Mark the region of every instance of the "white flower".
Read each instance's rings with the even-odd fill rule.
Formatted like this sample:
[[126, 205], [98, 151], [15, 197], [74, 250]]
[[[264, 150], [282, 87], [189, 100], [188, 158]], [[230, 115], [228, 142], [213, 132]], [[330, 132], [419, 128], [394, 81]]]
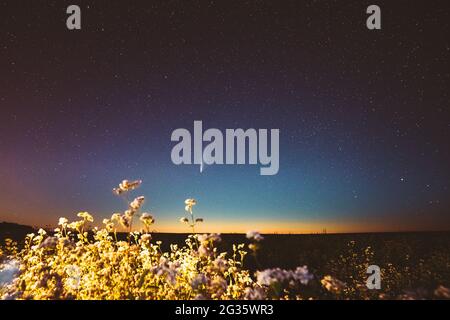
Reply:
[[289, 284], [294, 285], [298, 282], [304, 285], [308, 284], [309, 281], [313, 279], [313, 275], [309, 273], [306, 265], [302, 267], [298, 267], [295, 271], [290, 270], [286, 270], [278, 268], [268, 269], [261, 271], [257, 271], [257, 282], [261, 285], [270, 286], [275, 283], [284, 283], [288, 282]]
[[77, 215], [77, 216], [82, 218], [87, 221], [93, 222], [94, 221], [92, 215], [91, 215], [87, 212], [79, 212]]
[[262, 271], [257, 271], [256, 275], [257, 277], [257, 283], [261, 285], [263, 285], [270, 286], [271, 284], [276, 282], [280, 280], [280, 273], [277, 271], [281, 269], [276, 270], [277, 269], [267, 269]]
[[221, 234], [217, 233], [213, 233], [209, 235], [209, 239], [212, 241], [219, 242], [221, 241]]
[[122, 183], [119, 184], [119, 188], [124, 191], [126, 191], [133, 190], [137, 188], [141, 185], [142, 181], [143, 180], [137, 180], [131, 181], [131, 182], [127, 180], [123, 180]]
[[247, 300], [263, 300], [266, 298], [266, 294], [262, 288], [261, 287], [257, 287], [253, 288], [247, 287], [244, 291], [244, 299]]
[[166, 281], [170, 282], [173, 286], [176, 282], [176, 277], [178, 273], [179, 263], [177, 262], [171, 262], [165, 257], [161, 257], [160, 260], [159, 265], [152, 267], [151, 269], [156, 276], [161, 277], [165, 277]]
[[124, 180], [120, 183], [118, 188], [114, 188], [113, 191], [116, 195], [119, 195], [125, 192], [136, 189], [137, 188], [141, 185], [142, 181], [143, 180], [138, 180], [132, 181]]
[[58, 242], [59, 241], [57, 237], [47, 237], [40, 245], [39, 247], [42, 248], [55, 248]]
[[186, 211], [192, 214], [192, 207], [197, 203], [195, 199], [186, 199], [185, 202], [186, 206], [185, 207], [185, 211]]
[[313, 279], [315, 277], [310, 273], [309, 272], [307, 266], [302, 266], [304, 267], [297, 267], [293, 274], [294, 281], [295, 280], [300, 282], [304, 285], [307, 285], [309, 281]]
[[125, 215], [120, 216], [120, 220], [119, 220], [121, 225], [126, 228], [130, 227], [131, 220], [129, 216], [125, 214]]
[[141, 240], [145, 242], [149, 242], [150, 241], [152, 237], [151, 234], [150, 234], [146, 233], [148, 234], [144, 234], [141, 236]]
[[130, 203], [130, 207], [135, 210], [137, 210], [141, 207], [145, 200], [145, 197], [143, 196], [141, 196], [136, 198]]
[[226, 268], [228, 263], [226, 263], [228, 262], [220, 257], [218, 257], [213, 261], [214, 267], [218, 270], [222, 272], [225, 271]]
[[146, 212], [141, 215], [140, 220], [147, 226], [149, 226], [154, 223], [155, 220], [154, 220], [153, 216], [149, 213]]
[[202, 244], [198, 248], [198, 252], [200, 256], [208, 256], [210, 253], [210, 251], [208, 247]]
[[189, 221], [186, 217], [182, 217], [182, 219], [181, 217], [179, 221], [183, 223], [188, 223]]
[[264, 237], [257, 231], [248, 231], [246, 234], [246, 236], [248, 239], [258, 241], [258, 242], [264, 239]]
[[119, 213], [114, 213], [111, 217], [111, 221], [114, 221], [119, 222], [121, 217], [121, 214]]
[[202, 273], [200, 274], [199, 274], [195, 277], [192, 279], [191, 283], [191, 287], [194, 289], [196, 289], [202, 285], [206, 284], [208, 280], [206, 276]]
[[112, 231], [114, 227], [114, 222], [111, 221], [113, 220], [107, 219], [103, 219], [103, 224], [105, 224], [105, 227], [107, 231]]
[[124, 213], [127, 217], [132, 218], [134, 216], [135, 212], [133, 209], [128, 209], [130, 210], [126, 210]]
[[6, 285], [11, 283], [19, 272], [19, 262], [16, 260], [8, 260], [7, 262], [2, 265], [0, 265], [0, 286]]
[[65, 268], [66, 274], [69, 276], [66, 280], [66, 285], [73, 289], [78, 289], [79, 287], [80, 282], [81, 278], [81, 271], [79, 267], [75, 265], [69, 265]]
[[197, 235], [197, 238], [200, 243], [206, 244], [210, 242], [210, 241], [215, 242], [213, 241], [219, 242], [221, 241], [221, 237], [220, 234], [216, 233], [211, 233], [213, 234], [205, 234]]
[[196, 200], [191, 198], [185, 200], [185, 204], [191, 206], [196, 205]]
[[67, 225], [68, 221], [69, 220], [63, 217], [59, 218], [58, 226], [59, 225], [63, 226]]

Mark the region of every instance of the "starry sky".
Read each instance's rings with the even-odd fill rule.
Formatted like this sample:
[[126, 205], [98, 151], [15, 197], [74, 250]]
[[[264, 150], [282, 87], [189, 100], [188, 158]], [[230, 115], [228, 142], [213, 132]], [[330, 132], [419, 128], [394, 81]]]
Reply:
[[[348, 0], [322, 1], [24, 1], [0, 1], [0, 220], [40, 226], [55, 225], [60, 215], [74, 220], [78, 211], [91, 211], [97, 222], [126, 207], [111, 191], [122, 179], [143, 179], [142, 187], [133, 194], [148, 197], [143, 209], [152, 212], [156, 218], [155, 231], [182, 232], [184, 227], [177, 220], [184, 214], [184, 198], [193, 197], [199, 201], [194, 211], [206, 221], [199, 231], [236, 232], [258, 229], [263, 232], [350, 232], [450, 229], [449, 74], [450, 35], [448, 1], [375, 1], [382, 11], [382, 30], [369, 31], [366, 27], [366, 9], [373, 1]], [[177, 128], [186, 128], [192, 132], [194, 120], [202, 120], [204, 128], [280, 128], [280, 171], [274, 176], [259, 176], [259, 165], [207, 165], [202, 172], [194, 165], [175, 166], [171, 161], [171, 132]], [[70, 31], [66, 28], [66, 7], [78, 3], [82, 12], [82, 30]]]

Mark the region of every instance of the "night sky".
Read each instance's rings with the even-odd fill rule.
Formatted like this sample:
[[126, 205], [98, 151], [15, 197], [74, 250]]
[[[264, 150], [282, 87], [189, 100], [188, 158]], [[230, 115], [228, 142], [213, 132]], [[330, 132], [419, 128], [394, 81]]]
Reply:
[[[55, 225], [59, 216], [75, 219], [78, 211], [90, 211], [97, 222], [126, 207], [111, 191], [123, 179], [143, 179], [143, 186], [134, 194], [148, 197], [143, 210], [152, 212], [156, 219], [155, 230], [177, 232], [185, 230], [178, 220], [184, 213], [184, 198], [193, 197], [199, 202], [194, 210], [206, 221], [199, 231], [240, 232], [256, 228], [264, 232], [334, 232], [450, 229], [450, 156], [449, 147], [450, 21], [448, 1], [169, 1], [11, 1], [0, 1], [0, 220], [40, 226]], [[193, 131], [193, 120], [202, 120], [204, 128], [280, 128], [280, 170], [276, 176], [260, 176], [259, 165], [210, 165], [201, 172], [196, 165], [174, 165], [171, 161], [171, 132], [179, 127]], [[380, 5], [382, 14], [382, 30], [369, 31], [366, 27], [366, 7], [371, 4]], [[66, 7], [77, 3], [82, 11], [82, 30], [70, 31], [66, 28]]]

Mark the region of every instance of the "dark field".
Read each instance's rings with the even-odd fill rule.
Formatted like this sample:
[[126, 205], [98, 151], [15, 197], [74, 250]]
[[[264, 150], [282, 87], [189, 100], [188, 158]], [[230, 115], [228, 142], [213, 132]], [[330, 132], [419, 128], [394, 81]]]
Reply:
[[[450, 287], [450, 232], [413, 232], [409, 233], [376, 233], [287, 235], [275, 234], [265, 235], [256, 257], [248, 255], [245, 261], [246, 267], [253, 271], [272, 268], [294, 269], [298, 266], [306, 265], [319, 279], [329, 274], [346, 283], [349, 288], [341, 296], [345, 299], [372, 299], [383, 298], [424, 299], [435, 298], [434, 292], [439, 286]], [[366, 271], [368, 265], [378, 265], [382, 272], [382, 290], [366, 290], [365, 283], [368, 276]], [[220, 251], [232, 252], [232, 244], [249, 243], [244, 234], [222, 234], [222, 241], [217, 245]], [[182, 245], [187, 234], [153, 234], [154, 241], [163, 240], [163, 248], [169, 251], [169, 243], [175, 243]]]
[[[294, 269], [298, 266], [306, 265], [319, 279], [330, 274], [346, 283], [349, 288], [345, 294], [345, 298], [377, 298], [381, 297], [394, 298], [404, 295], [414, 298], [429, 298], [433, 296], [434, 290], [440, 286], [450, 288], [450, 232], [413, 232], [409, 233], [381, 233], [335, 234], [288, 235], [274, 234], [265, 235], [256, 256], [248, 254], [244, 261], [245, 267], [253, 271], [272, 268]], [[20, 243], [27, 233], [32, 232], [34, 228], [2, 223], [0, 227], [0, 240], [3, 245], [5, 238], [11, 238]], [[366, 270], [368, 265], [378, 265], [382, 271], [382, 290], [363, 290], [367, 277]], [[184, 241], [189, 234], [174, 234], [152, 233], [153, 242], [162, 241], [162, 250], [168, 252], [170, 244], [184, 245]], [[227, 251], [232, 254], [232, 244], [249, 243], [244, 234], [222, 234], [222, 240], [217, 246], [219, 252]], [[118, 236], [125, 239], [125, 233]]]

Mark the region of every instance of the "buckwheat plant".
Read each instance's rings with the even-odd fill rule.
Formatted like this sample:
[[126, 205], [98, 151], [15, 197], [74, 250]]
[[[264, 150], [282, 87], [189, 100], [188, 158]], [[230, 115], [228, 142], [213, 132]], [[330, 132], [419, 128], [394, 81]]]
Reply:
[[189, 198], [185, 200], [185, 211], [190, 214], [189, 215], [189, 219], [188, 217], [184, 217], [180, 218], [180, 222], [186, 224], [192, 229], [192, 233], [194, 236], [195, 232], [195, 228], [196, 224], [204, 222], [203, 218], [195, 218], [193, 211], [193, 207], [197, 204], [196, 200], [192, 198]]

